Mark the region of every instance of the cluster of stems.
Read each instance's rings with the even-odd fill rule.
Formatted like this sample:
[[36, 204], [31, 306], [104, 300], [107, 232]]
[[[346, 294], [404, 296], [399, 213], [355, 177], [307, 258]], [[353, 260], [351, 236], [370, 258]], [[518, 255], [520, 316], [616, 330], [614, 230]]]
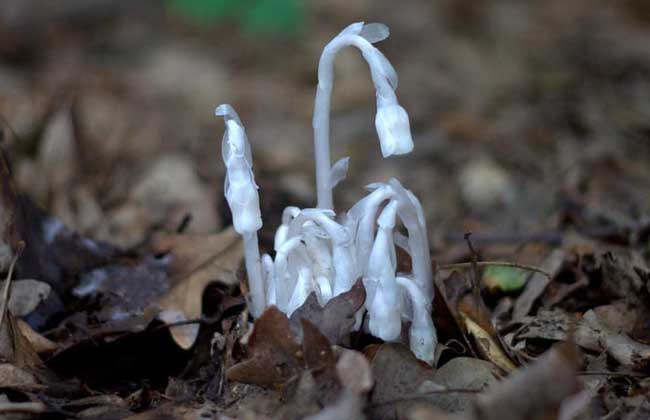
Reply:
[[[252, 316], [260, 316], [266, 306], [274, 305], [290, 316], [313, 292], [321, 305], [352, 288], [357, 279], [361, 277], [367, 293], [364, 309], [358, 314], [360, 322], [364, 311], [368, 313], [368, 332], [386, 341], [400, 340], [403, 325], [410, 322], [409, 339], [411, 348], [417, 357], [432, 364], [437, 338], [431, 315], [433, 285], [426, 226], [422, 208], [418, 199], [395, 179], [369, 185], [370, 192], [349, 210], [338, 215], [333, 211], [332, 188], [345, 177], [349, 160], [346, 156], [331, 166], [329, 139], [329, 120], [335, 56], [340, 50], [348, 46], [358, 47], [368, 64], [376, 91], [377, 109], [375, 124], [383, 156], [408, 153], [413, 147], [407, 112], [399, 104], [396, 97], [397, 77], [395, 70], [385, 57], [373, 44], [388, 37], [388, 29], [385, 25], [356, 23], [347, 27], [324, 48], [318, 67], [318, 81], [313, 120], [318, 204], [316, 208], [301, 209], [288, 206], [283, 213], [281, 226], [277, 229], [274, 240], [274, 258], [267, 254], [260, 256], [257, 234], [262, 225], [260, 213], [258, 189], [254, 179], [250, 146], [241, 121], [231, 105], [219, 105], [215, 114], [225, 117], [226, 127], [222, 149], [223, 159], [226, 167], [225, 196], [232, 211], [234, 228], [244, 239], [246, 267], [250, 290], [249, 305]], [[412, 273], [397, 272], [396, 247], [403, 249], [411, 257]], [[407, 235], [399, 232], [402, 225]]]

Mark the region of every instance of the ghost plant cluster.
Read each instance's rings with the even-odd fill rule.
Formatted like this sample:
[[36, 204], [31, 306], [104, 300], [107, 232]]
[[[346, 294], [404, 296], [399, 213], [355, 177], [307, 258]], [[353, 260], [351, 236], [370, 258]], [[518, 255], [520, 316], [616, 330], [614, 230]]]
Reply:
[[[383, 54], [371, 44], [388, 38], [388, 29], [385, 25], [356, 23], [347, 27], [324, 48], [318, 67], [318, 83], [313, 120], [318, 203], [316, 208], [301, 209], [289, 206], [283, 212], [281, 225], [276, 231], [274, 243], [275, 259], [267, 254], [260, 256], [257, 234], [262, 225], [258, 192], [253, 173], [251, 151], [241, 119], [230, 105], [221, 105], [215, 110], [216, 115], [224, 117], [226, 126], [222, 150], [226, 170], [225, 195], [232, 212], [234, 228], [244, 239], [245, 261], [250, 291], [250, 310], [253, 316], [259, 316], [267, 305], [275, 305], [289, 316], [300, 307], [313, 292], [321, 305], [352, 288], [358, 278], [362, 278], [367, 294], [365, 305], [370, 333], [386, 341], [400, 340], [403, 321], [410, 321], [409, 339], [411, 348], [420, 360], [432, 363], [437, 339], [430, 313], [434, 290], [424, 215], [419, 200], [395, 179], [385, 183], [375, 183], [368, 186], [370, 192], [348, 211], [337, 215], [333, 210], [332, 188], [346, 176], [349, 157], [330, 165], [329, 120], [335, 55], [344, 47], [351, 46], [358, 48], [369, 65], [377, 100], [376, 127], [383, 157], [411, 152], [413, 146], [407, 113], [399, 104], [396, 97], [397, 77], [395, 70]], [[396, 245], [411, 256], [412, 273], [397, 272]], [[403, 235], [398, 229], [400, 222], [408, 235]]]

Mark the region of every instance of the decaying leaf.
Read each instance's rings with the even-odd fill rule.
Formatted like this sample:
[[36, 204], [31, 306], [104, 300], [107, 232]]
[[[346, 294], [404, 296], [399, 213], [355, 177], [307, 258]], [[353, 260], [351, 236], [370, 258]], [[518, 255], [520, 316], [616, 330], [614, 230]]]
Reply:
[[518, 329], [514, 335], [514, 340], [529, 339], [540, 339], [558, 341], [566, 340], [570, 331], [575, 325], [577, 321], [576, 317], [560, 309], [554, 310], [540, 310], [536, 316], [528, 316], [521, 319], [520, 321], [523, 325]]
[[[51, 291], [51, 287], [46, 283], [30, 279], [24, 279], [22, 280], [13, 280], [11, 286], [11, 291], [8, 308], [14, 316], [19, 317], [26, 316], [36, 309], [38, 305], [48, 297]], [[3, 283], [0, 283], [0, 289], [3, 287]]]
[[499, 420], [503, 419], [516, 420], [540, 420], [557, 418], [562, 403], [580, 390], [576, 374], [579, 355], [576, 346], [571, 342], [567, 342], [557, 346], [536, 361], [531, 365], [512, 373], [507, 379], [493, 386], [477, 398], [474, 418], [484, 420]]
[[541, 296], [551, 280], [560, 270], [566, 257], [565, 252], [561, 249], [556, 249], [550, 253], [542, 263], [540, 269], [549, 274], [550, 278], [540, 273], [536, 272], [531, 274], [524, 290], [517, 300], [513, 312], [512, 319], [517, 320], [529, 314], [536, 300]]
[[[165, 323], [180, 323], [191, 320], [197, 320], [201, 317], [203, 292], [208, 285], [215, 282], [231, 286], [237, 283], [236, 271], [243, 256], [240, 237], [230, 228], [218, 234], [210, 235], [183, 235], [161, 236], [155, 240], [149, 253], [134, 262], [122, 261], [90, 271], [82, 276], [80, 284], [72, 292], [79, 297], [99, 296], [102, 302], [100, 311], [95, 314], [101, 323], [95, 332], [101, 335], [142, 331], [156, 316]], [[171, 327], [170, 331], [175, 342], [184, 350], [192, 347], [198, 335], [199, 321]]]
[[295, 342], [289, 326], [289, 321], [286, 316], [275, 307], [271, 305], [256, 322], [254, 329], [248, 343], [249, 358], [229, 368], [226, 373], [228, 379], [238, 382], [254, 384], [264, 386], [281, 386], [291, 379], [296, 380], [299, 376], [302, 364], [301, 360], [302, 352], [300, 345]]
[[575, 345], [569, 341], [555, 347], [530, 365], [515, 372], [501, 382], [491, 384], [488, 389], [477, 395], [471, 407], [465, 412], [451, 415], [432, 406], [422, 405], [414, 406], [405, 418], [412, 420], [542, 420], [575, 418], [590, 400], [582, 398], [581, 388], [576, 375], [579, 356]]
[[374, 380], [369, 362], [362, 354], [354, 350], [342, 349], [338, 358], [336, 365], [337, 374], [340, 379], [343, 386], [352, 392], [358, 394], [368, 393], [372, 388], [374, 384]]
[[18, 367], [9, 363], [2, 363], [0, 366], [0, 388], [27, 390], [36, 390], [41, 389], [44, 387], [39, 384], [35, 376], [27, 370]]
[[363, 305], [365, 301], [366, 295], [365, 289], [360, 278], [350, 290], [333, 298], [323, 308], [317, 301], [315, 294], [311, 294], [302, 306], [295, 311], [290, 318], [293, 331], [299, 339], [301, 335], [300, 322], [301, 318], [307, 320], [313, 324], [318, 326], [319, 331], [333, 344], [344, 344], [353, 328], [355, 321], [355, 315]]
[[154, 409], [145, 411], [145, 412], [126, 417], [121, 417], [125, 420], [157, 420], [161, 419], [170, 420], [228, 420], [229, 418], [221, 413], [213, 403], [207, 402], [198, 407], [186, 406], [188, 407], [181, 406], [171, 403], [164, 404]]
[[333, 404], [325, 408], [317, 414], [305, 417], [305, 420], [337, 420], [344, 419], [357, 420], [364, 419], [363, 409], [364, 403], [359, 395], [349, 391], [342, 393], [338, 400]]
[[405, 418], [410, 411], [420, 406], [435, 407], [447, 410], [464, 410], [469, 407], [477, 392], [496, 382], [497, 369], [488, 362], [473, 358], [455, 358], [436, 371], [416, 359], [414, 355], [403, 344], [387, 343], [379, 347], [372, 358], [371, 363], [375, 384], [370, 403], [370, 417], [374, 419], [396, 419]]
[[606, 312], [614, 309], [609, 306], [601, 307], [587, 311], [578, 325], [575, 336], [576, 343], [586, 349], [594, 351], [605, 351], [615, 360], [623, 366], [641, 371], [645, 371], [650, 365], [650, 346], [633, 340], [626, 334], [617, 329], [615, 323], [607, 322]]
[[46, 353], [51, 353], [55, 351], [59, 348], [58, 344], [50, 340], [33, 330], [30, 325], [21, 319], [16, 319], [17, 326], [21, 333], [30, 344], [34, 350], [37, 354]]
[[463, 325], [468, 336], [472, 337], [477, 351], [481, 356], [490, 361], [500, 368], [505, 372], [509, 372], [517, 368], [503, 350], [497, 337], [498, 333], [492, 324], [490, 311], [480, 296], [473, 293], [468, 293], [459, 300], [458, 307], [458, 314], [461, 325]]
[[464, 316], [465, 326], [469, 335], [473, 337], [480, 353], [486, 358], [502, 369], [506, 372], [509, 372], [517, 368], [516, 367], [503, 351], [497, 341], [494, 340], [493, 336], [483, 329], [482, 327], [467, 316]]
[[[171, 249], [171, 260], [169, 269], [172, 274], [171, 280], [174, 285], [171, 290], [159, 299], [155, 306], [158, 308], [160, 319], [168, 323], [197, 319], [201, 316], [203, 292], [210, 283], [217, 282], [230, 286], [237, 284], [236, 270], [243, 258], [243, 248], [240, 236], [231, 227], [217, 235], [178, 237]], [[198, 336], [199, 324], [188, 324], [170, 327], [170, 331], [177, 344], [184, 349], [190, 349]]]

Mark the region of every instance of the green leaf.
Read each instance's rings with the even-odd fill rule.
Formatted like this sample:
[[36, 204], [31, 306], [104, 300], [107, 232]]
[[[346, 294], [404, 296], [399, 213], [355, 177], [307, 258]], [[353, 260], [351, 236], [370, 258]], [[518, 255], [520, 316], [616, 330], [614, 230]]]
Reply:
[[491, 290], [500, 290], [504, 292], [515, 292], [520, 290], [525, 285], [528, 273], [528, 271], [513, 267], [495, 266], [489, 266], [484, 270], [483, 277], [483, 282], [486, 287]]

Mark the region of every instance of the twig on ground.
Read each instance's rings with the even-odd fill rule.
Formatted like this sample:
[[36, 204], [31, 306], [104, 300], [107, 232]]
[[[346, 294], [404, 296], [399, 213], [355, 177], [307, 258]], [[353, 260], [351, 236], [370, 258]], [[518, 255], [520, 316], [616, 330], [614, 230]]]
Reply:
[[452, 264], [440, 265], [439, 268], [441, 270], [464, 269], [477, 267], [494, 266], [510, 267], [539, 273], [549, 278], [551, 278], [550, 274], [539, 268], [534, 266], [510, 262], [496, 261], [471, 261], [473, 262], [456, 263]]
[[0, 303], [0, 327], [3, 324], [7, 309], [10, 296], [10, 292], [11, 282], [15, 265], [22, 252], [24, 249], [24, 242], [20, 242], [15, 254], [11, 262], [6, 279], [5, 280], [4, 287], [2, 295], [2, 300]]

